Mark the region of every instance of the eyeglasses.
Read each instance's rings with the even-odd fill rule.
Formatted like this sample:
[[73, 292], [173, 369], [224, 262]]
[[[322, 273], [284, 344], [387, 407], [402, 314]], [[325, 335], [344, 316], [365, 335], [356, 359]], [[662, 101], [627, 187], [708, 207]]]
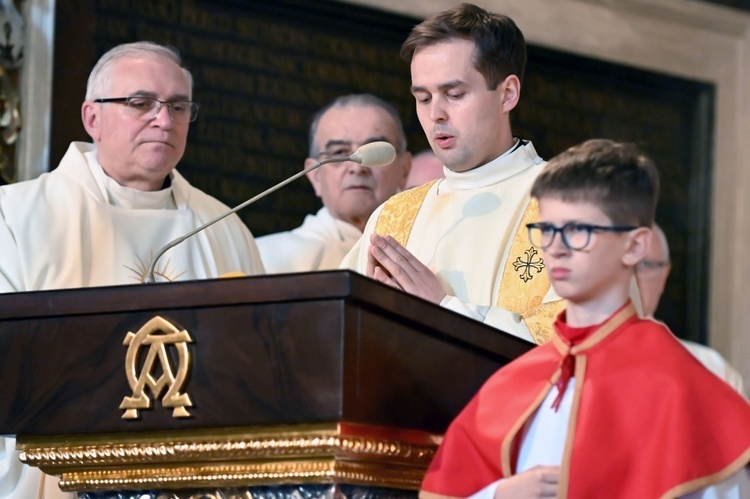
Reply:
[[670, 262], [667, 260], [650, 260], [644, 259], [639, 262], [636, 266], [636, 271], [654, 271], [663, 269], [670, 265]]
[[140, 119], [147, 121], [156, 117], [160, 111], [162, 106], [166, 106], [171, 119], [175, 122], [180, 123], [187, 123], [195, 120], [198, 114], [199, 104], [191, 101], [161, 101], [154, 98], [138, 96], [130, 96], [132, 97], [109, 98], [96, 99], [92, 102], [99, 103], [117, 103], [125, 105]]
[[591, 234], [596, 231], [621, 232], [627, 232], [639, 228], [634, 226], [603, 226], [587, 224], [575, 222], [568, 222], [560, 228], [548, 223], [532, 223], [526, 225], [528, 231], [531, 244], [538, 248], [545, 249], [551, 246], [557, 233], [559, 232], [563, 243], [568, 249], [575, 250], [583, 250], [589, 243], [591, 238]]

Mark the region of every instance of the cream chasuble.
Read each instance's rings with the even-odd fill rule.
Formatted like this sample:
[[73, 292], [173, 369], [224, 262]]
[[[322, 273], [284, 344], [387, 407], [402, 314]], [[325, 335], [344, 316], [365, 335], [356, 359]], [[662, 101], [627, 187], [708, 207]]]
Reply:
[[307, 272], [312, 271], [337, 269], [345, 256], [362, 234], [358, 227], [333, 217], [327, 208], [323, 207], [314, 215], [307, 215], [302, 225], [290, 231], [276, 233], [256, 238], [256, 242], [267, 273]]
[[[223, 204], [193, 187], [176, 171], [171, 172], [171, 187], [157, 192], [144, 192], [121, 186], [105, 174], [97, 162], [95, 152], [90, 144], [73, 142], [57, 169], [34, 180], [4, 187], [0, 191], [0, 246], [3, 256], [0, 262], [0, 292], [68, 288], [141, 283], [152, 256], [167, 243], [230, 209]], [[238, 271], [250, 275], [264, 272], [252, 235], [235, 214], [230, 216], [165, 253], [156, 266], [157, 281], [168, 281], [213, 278], [229, 272]]]
[[[531, 210], [526, 217], [532, 184], [545, 165], [530, 142], [515, 145], [511, 151], [485, 165], [467, 172], [457, 173], [446, 169], [446, 178], [396, 195], [375, 211], [369, 220], [362, 237], [342, 262], [342, 266], [365, 274], [370, 233], [378, 232], [378, 226], [391, 228], [380, 234], [388, 233], [398, 240], [398, 232], [405, 236], [405, 248], [438, 275], [448, 295], [441, 305], [525, 339], [540, 343], [546, 340], [555, 316], [563, 307], [563, 303], [549, 286], [540, 253], [529, 244], [524, 224], [537, 217]], [[537, 309], [544, 320], [536, 321], [531, 333], [524, 317]], [[541, 281], [542, 285], [524, 297], [524, 288]], [[386, 223], [379, 221], [382, 215], [390, 220]]]

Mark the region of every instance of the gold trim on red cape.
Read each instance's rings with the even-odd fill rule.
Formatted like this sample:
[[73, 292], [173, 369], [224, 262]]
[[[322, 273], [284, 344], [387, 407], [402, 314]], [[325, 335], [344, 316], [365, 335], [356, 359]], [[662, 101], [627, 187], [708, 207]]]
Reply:
[[561, 362], [569, 350], [576, 357], [575, 390], [561, 466], [562, 476], [559, 497], [592, 497], [602, 495], [613, 498], [681, 496], [721, 482], [750, 463], [750, 404], [725, 383], [705, 369], [664, 326], [654, 321], [639, 319], [632, 304], [628, 303], [573, 349], [556, 331], [551, 342], [531, 350], [495, 373], [452, 423], [423, 481], [422, 489], [432, 494], [466, 497], [515, 471], [519, 439], [523, 429], [559, 376]]

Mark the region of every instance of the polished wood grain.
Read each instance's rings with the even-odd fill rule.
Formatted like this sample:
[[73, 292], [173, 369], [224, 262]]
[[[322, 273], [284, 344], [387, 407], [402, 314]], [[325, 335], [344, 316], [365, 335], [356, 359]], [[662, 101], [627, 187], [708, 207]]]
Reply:
[[[52, 435], [291, 424], [339, 421], [441, 432], [492, 372], [534, 345], [348, 271], [326, 272], [172, 283], [49, 291], [0, 295], [0, 352], [4, 352], [0, 378], [0, 434]], [[176, 419], [158, 401], [137, 420], [122, 420], [121, 400], [132, 393], [125, 376], [123, 339], [157, 314], [188, 330], [194, 341], [189, 348], [194, 363], [185, 388], [194, 403], [190, 418]]]

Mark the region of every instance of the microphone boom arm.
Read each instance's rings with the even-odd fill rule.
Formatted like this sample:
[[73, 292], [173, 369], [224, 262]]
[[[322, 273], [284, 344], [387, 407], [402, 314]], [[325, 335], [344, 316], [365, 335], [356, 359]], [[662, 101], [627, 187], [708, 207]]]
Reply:
[[207, 228], [217, 222], [251, 204], [261, 198], [275, 191], [293, 181], [325, 164], [337, 162], [354, 161], [361, 164], [362, 160], [352, 159], [356, 153], [349, 157], [335, 157], [320, 161], [316, 164], [301, 171], [281, 182], [271, 187], [231, 209], [231, 210], [215, 218], [184, 235], [175, 239], [163, 247], [154, 255], [149, 266], [148, 271], [144, 279], [143, 283], [155, 283], [155, 268], [157, 262], [165, 252], [201, 231]]

